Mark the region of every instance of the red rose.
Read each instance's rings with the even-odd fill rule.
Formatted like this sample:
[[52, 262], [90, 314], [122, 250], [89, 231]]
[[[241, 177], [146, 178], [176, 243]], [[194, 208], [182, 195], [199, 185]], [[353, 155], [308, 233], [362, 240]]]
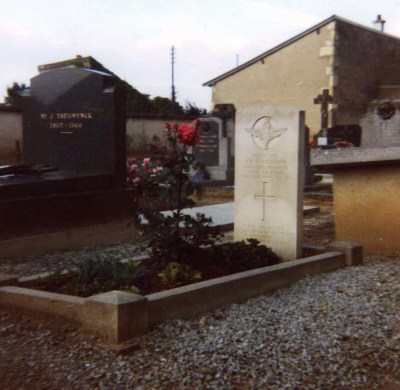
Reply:
[[200, 137], [196, 129], [193, 125], [184, 123], [183, 123], [179, 126], [177, 134], [177, 142], [192, 146], [196, 145], [200, 140]]

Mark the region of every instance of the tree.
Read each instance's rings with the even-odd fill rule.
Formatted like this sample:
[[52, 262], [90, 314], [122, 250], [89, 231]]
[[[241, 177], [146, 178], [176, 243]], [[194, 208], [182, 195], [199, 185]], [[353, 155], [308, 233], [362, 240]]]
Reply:
[[203, 108], [199, 108], [196, 104], [189, 101], [186, 101], [185, 107], [183, 110], [185, 115], [196, 116], [206, 115], [207, 114], [207, 110]]
[[152, 99], [152, 101], [155, 109], [155, 113], [157, 114], [161, 114], [180, 115], [184, 113], [183, 109], [178, 102], [173, 102], [171, 99], [163, 97], [158, 96]]
[[12, 86], [7, 88], [7, 96], [6, 96], [4, 101], [6, 105], [14, 106], [17, 107], [21, 107], [22, 105], [22, 92], [27, 88], [25, 84], [20, 85], [16, 82], [14, 82]]

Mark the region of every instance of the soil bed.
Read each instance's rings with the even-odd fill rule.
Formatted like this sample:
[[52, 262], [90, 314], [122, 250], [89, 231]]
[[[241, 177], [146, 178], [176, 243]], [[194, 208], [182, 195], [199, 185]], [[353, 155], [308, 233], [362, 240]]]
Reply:
[[[56, 271], [47, 276], [29, 284], [30, 288], [64, 294], [85, 297], [106, 292], [112, 290], [121, 290], [146, 295], [194, 283], [253, 269], [259, 268], [279, 263], [279, 259], [270, 249], [265, 249], [266, 255], [262, 258], [251, 252], [252, 248], [247, 244], [250, 255], [248, 259], [239, 255], [244, 251], [242, 247], [238, 257], [220, 261], [222, 256], [204, 256], [200, 262], [195, 260], [188, 264], [172, 263], [180, 267], [188, 267], [179, 272], [176, 277], [172, 276], [174, 269], [166, 274], [172, 278], [165, 284], [160, 276], [166, 269], [167, 265], [151, 258], [138, 261], [130, 261], [132, 276], [127, 279], [127, 275], [106, 277], [97, 277], [93, 276], [89, 279], [90, 270], [86, 268], [83, 274], [82, 269], [78, 275], [73, 273]], [[234, 244], [224, 243], [223, 248], [232, 247]], [[113, 271], [107, 275], [115, 275], [115, 271]], [[117, 263], [124, 265], [123, 261]], [[261, 251], [261, 246], [256, 248]], [[218, 255], [222, 252], [217, 250]], [[95, 261], [91, 264], [95, 266]]]

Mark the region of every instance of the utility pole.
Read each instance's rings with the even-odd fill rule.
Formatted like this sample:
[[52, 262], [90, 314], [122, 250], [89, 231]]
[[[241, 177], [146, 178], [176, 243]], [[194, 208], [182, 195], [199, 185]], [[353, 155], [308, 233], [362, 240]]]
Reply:
[[171, 99], [174, 104], [176, 101], [176, 96], [174, 82], [174, 73], [175, 55], [175, 50], [174, 46], [172, 46], [171, 51], [171, 59], [172, 77], [172, 84]]

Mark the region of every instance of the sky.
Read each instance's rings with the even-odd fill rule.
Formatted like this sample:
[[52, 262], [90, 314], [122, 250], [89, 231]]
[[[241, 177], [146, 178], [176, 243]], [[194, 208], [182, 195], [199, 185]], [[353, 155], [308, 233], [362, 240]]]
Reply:
[[386, 20], [385, 32], [400, 37], [400, 0], [169, 0], [0, 0], [0, 103], [4, 98], [7, 88], [15, 82], [29, 84], [31, 78], [38, 74], [37, 69], [39, 65], [70, 59], [77, 55], [91, 56], [141, 92], [152, 96], [171, 97], [171, 47], [175, 46], [175, 87], [178, 101], [184, 106], [188, 101], [208, 110], [211, 108], [211, 88], [202, 86], [202, 84], [249, 60], [332, 16], [336, 15], [371, 28], [378, 28], [373, 22], [379, 13]]

